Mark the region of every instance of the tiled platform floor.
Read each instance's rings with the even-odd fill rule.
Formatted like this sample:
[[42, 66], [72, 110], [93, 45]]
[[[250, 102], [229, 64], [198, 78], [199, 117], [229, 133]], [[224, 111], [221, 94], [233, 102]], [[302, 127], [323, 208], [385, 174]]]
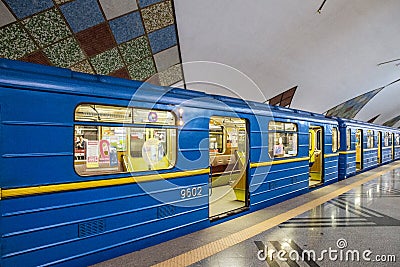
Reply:
[[[96, 267], [121, 266], [226, 266], [389, 266], [399, 266], [400, 258], [400, 162], [395, 162], [309, 193], [267, 208], [191, 234], [145, 249], [116, 258], [96, 265]], [[269, 255], [265, 260], [260, 260], [257, 254], [267, 248]], [[277, 253], [271, 254], [272, 250], [285, 250], [285, 255], [279, 259]], [[308, 260], [308, 253], [316, 252], [315, 260]], [[377, 256], [382, 259], [386, 258], [386, 262], [377, 262]], [[323, 249], [328, 251], [321, 256]], [[266, 254], [260, 253], [261, 258]], [[304, 253], [305, 261], [301, 258]], [[356, 260], [358, 252], [359, 261]]]

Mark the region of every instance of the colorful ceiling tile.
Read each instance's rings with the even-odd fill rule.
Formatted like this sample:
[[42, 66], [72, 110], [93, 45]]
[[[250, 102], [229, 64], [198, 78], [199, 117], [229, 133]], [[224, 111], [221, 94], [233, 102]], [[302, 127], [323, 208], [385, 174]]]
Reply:
[[90, 61], [92, 64], [97, 73], [100, 74], [106, 75], [119, 69], [123, 67], [123, 62], [121, 57], [119, 53], [118, 52], [117, 48], [112, 48], [114, 49], [109, 50], [97, 55], [90, 59]]
[[54, 6], [53, 1], [49, 0], [5, 0], [6, 4], [10, 7], [15, 15], [20, 19], [21, 19], [39, 12]]
[[177, 40], [175, 31], [175, 27], [173, 25], [166, 27], [156, 31], [149, 34], [149, 39], [151, 48], [154, 54], [155, 53], [156, 53], [173, 46], [177, 44]]
[[28, 35], [26, 31], [17, 23], [13, 23], [0, 28], [0, 56], [3, 57], [13, 59], [17, 59], [26, 55], [32, 52], [37, 49], [37, 47], [32, 39]]
[[174, 19], [172, 7], [170, 0], [165, 2], [162, 2], [149, 7], [142, 10], [142, 16], [145, 27], [147, 31], [148, 32], [152, 32], [154, 31], [173, 24], [174, 23]]
[[161, 85], [164, 86], [172, 84], [174, 84], [180, 81], [182, 76], [182, 69], [180, 65], [181, 64], [177, 64], [159, 73], [158, 74], [160, 82]]
[[86, 54], [90, 57], [101, 53], [116, 46], [116, 43], [111, 32], [109, 27], [107, 23], [102, 23], [95, 26], [82, 31], [76, 34], [76, 37], [81, 47]]
[[171, 66], [175, 65], [179, 63], [180, 63], [179, 52], [178, 48], [179, 47], [175, 46], [160, 52], [154, 55], [154, 57], [157, 69], [160, 72], [165, 70]]
[[152, 83], [166, 86], [183, 81], [181, 62], [173, 4], [172, 0], [0, 0], [0, 57], [2, 57], [30, 62], [67, 68], [80, 72], [107, 75], [128, 79], [145, 80]]
[[163, 0], [138, 0], [139, 5], [142, 9], [143, 8], [148, 6], [162, 1]]
[[99, 0], [105, 15], [108, 20], [112, 19], [131, 12], [138, 9], [136, 1], [128, 0]]
[[124, 59], [127, 64], [131, 64], [136, 62], [146, 57], [147, 57], [151, 56], [151, 52], [149, 46], [147, 38], [145, 36], [141, 36], [141, 37], [135, 39], [127, 42], [120, 45], [120, 50], [122, 55]]
[[67, 37], [71, 35], [71, 32], [62, 18], [60, 13], [55, 9], [51, 9], [41, 13], [37, 14], [33, 16], [22, 21], [23, 24], [30, 34], [34, 39], [41, 47], [45, 47], [51, 44]]
[[52, 65], [50, 61], [43, 52], [44, 51], [39, 50], [26, 56], [21, 59], [22, 61], [34, 63], [45, 65]]
[[17, 20], [16, 19], [13, 15], [6, 7], [3, 2], [0, 1], [0, 27], [9, 24], [13, 22]]
[[361, 95], [347, 101], [327, 111], [326, 114], [328, 116], [341, 117], [351, 119], [353, 119], [362, 108], [376, 95], [385, 87], [382, 87], [377, 89], [373, 90]]
[[84, 61], [78, 63], [70, 67], [71, 70], [78, 72], [93, 74], [95, 73], [92, 67], [89, 63], [88, 60], [84, 60]]
[[398, 116], [397, 116], [387, 121], [383, 124], [385, 126], [392, 127], [397, 123], [400, 121], [400, 115]]
[[127, 69], [124, 66], [124, 68], [117, 70], [109, 74], [111, 76], [120, 78], [129, 79], [130, 79], [130, 77]]
[[84, 55], [76, 40], [74, 38], [70, 37], [44, 49], [44, 52], [50, 60], [55, 66], [63, 67], [67, 68], [84, 59]]
[[135, 12], [128, 14], [118, 18], [110, 21], [110, 26], [113, 33], [118, 44], [125, 42], [144, 34], [144, 30], [140, 14], [139, 12]]
[[103, 16], [96, 0], [78, 0], [69, 2], [61, 6], [61, 10], [72, 29], [75, 33], [86, 29], [96, 25], [104, 21], [104, 17]]
[[56, 4], [60, 5], [65, 3], [73, 1], [74, 0], [53, 0], [57, 3]]
[[129, 72], [132, 78], [136, 80], [143, 80], [148, 78], [155, 74], [156, 74], [156, 72], [154, 64], [152, 57], [149, 57], [133, 64], [128, 67]]

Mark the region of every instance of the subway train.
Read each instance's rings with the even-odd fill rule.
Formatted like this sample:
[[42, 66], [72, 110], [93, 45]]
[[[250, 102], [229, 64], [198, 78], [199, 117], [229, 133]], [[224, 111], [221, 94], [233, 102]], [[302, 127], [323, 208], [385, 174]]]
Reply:
[[223, 222], [275, 204], [400, 158], [400, 130], [352, 120], [327, 117], [323, 115], [228, 97], [104, 76], [79, 73], [64, 69], [4, 59], [0, 59], [1, 176], [0, 183], [1, 266], [86, 266], [137, 250]]

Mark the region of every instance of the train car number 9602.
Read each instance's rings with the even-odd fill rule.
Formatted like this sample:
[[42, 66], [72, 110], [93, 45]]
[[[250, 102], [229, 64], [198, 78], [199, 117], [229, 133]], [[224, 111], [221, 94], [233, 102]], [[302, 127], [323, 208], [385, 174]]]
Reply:
[[198, 196], [202, 196], [202, 187], [198, 186], [200, 187], [195, 187], [185, 188], [180, 191], [181, 199], [194, 197]]

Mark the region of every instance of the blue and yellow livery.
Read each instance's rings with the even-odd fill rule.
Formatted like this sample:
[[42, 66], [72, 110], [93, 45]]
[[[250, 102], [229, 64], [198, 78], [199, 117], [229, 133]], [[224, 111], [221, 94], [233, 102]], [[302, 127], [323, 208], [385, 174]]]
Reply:
[[168, 240], [277, 203], [347, 177], [361, 171], [400, 158], [399, 131], [390, 128], [327, 117], [313, 113], [176, 88], [162, 87], [140, 82], [74, 72], [69, 70], [9, 60], [0, 59], [0, 154], [1, 177], [0, 184], [1, 266], [85, 266]]

